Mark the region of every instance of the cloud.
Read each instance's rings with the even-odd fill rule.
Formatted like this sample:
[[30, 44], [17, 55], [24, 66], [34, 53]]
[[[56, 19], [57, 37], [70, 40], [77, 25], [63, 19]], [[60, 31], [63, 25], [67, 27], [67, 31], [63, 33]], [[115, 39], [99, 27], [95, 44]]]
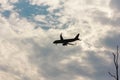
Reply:
[[[120, 17], [119, 19], [118, 15], [115, 15], [109, 16], [108, 13], [107, 13], [103, 11], [97, 10], [99, 11], [96, 10], [92, 12], [94, 13], [93, 20], [96, 21], [98, 23], [99, 23], [106, 26], [110, 26], [111, 28], [111, 26], [115, 27], [119, 27], [120, 26], [119, 21]], [[101, 15], [102, 15], [102, 16], [101, 17]]]
[[[73, 0], [61, 0], [63, 1], [57, 0], [58, 1], [50, 0], [29, 0], [25, 1], [21, 0], [14, 0], [16, 1], [10, 0], [11, 1], [4, 0], [6, 1], [1, 1], [0, 14], [0, 44], [1, 42], [0, 49], [0, 77], [5, 80], [9, 79], [10, 80], [65, 80], [69, 79], [70, 80], [99, 80], [106, 79], [106, 80], [110, 79], [107, 74], [108, 71], [113, 69], [111, 62], [112, 62], [111, 57], [109, 53], [113, 50], [115, 40], [119, 40], [119, 27], [114, 27], [114, 25], [119, 26], [118, 22], [119, 18], [113, 19], [113, 15], [109, 13], [111, 13], [111, 8], [108, 6], [109, 0], [104, 1], [104, 0], [89, 1], [87, 0], [83, 1], [77, 0], [73, 2]], [[75, 42], [76, 45], [63, 47], [62, 45], [56, 45], [58, 46], [52, 44], [53, 41], [59, 38], [60, 33], [63, 33], [63, 38], [69, 38], [73, 37], [78, 33], [80, 33], [80, 37], [82, 41]]]
[[[60, 65], [61, 60], [62, 60], [66, 58], [74, 53], [74, 55], [77, 54], [79, 54], [73, 51], [75, 48], [69, 51], [69, 48], [68, 49], [68, 50], [67, 50], [62, 47], [61, 47], [60, 51], [57, 47], [55, 50], [52, 46], [48, 45], [48, 47], [40, 47], [42, 46], [35, 43], [34, 44], [34, 51], [33, 55], [30, 56], [30, 60], [32, 63], [33, 64], [38, 65], [40, 68], [40, 73], [42, 73], [42, 74], [45, 78], [47, 80], [47, 79], [54, 80], [59, 79], [57, 80], [64, 79], [62, 80], [70, 79], [74, 79], [75, 77], [75, 76], [71, 74], [75, 74], [73, 73], [69, 73], [69, 71], [67, 70], [64, 69], [66, 68], [62, 67], [61, 63]], [[57, 48], [57, 52], [56, 50]], [[71, 78], [70, 76], [71, 75]]]
[[[38, 79], [41, 78], [37, 76], [41, 76], [37, 74], [37, 69], [34, 65], [30, 64], [29, 63], [27, 59], [27, 57], [28, 51], [27, 53], [28, 48], [26, 45], [26, 50], [24, 45], [23, 43], [22, 45], [20, 40], [17, 40], [17, 41], [13, 39], [14, 40], [7, 40], [1, 41], [1, 44], [3, 45], [0, 46], [2, 51], [1, 52], [0, 56], [1, 54], [0, 63], [1, 61], [0, 66], [0, 71], [8, 74], [8, 76], [11, 75], [9, 78], [9, 79], [16, 78], [18, 80], [22, 80], [26, 79], [29, 80]], [[24, 48], [21, 47], [24, 46]], [[1, 74], [0, 76], [2, 77]], [[5, 75], [4, 73], [3, 75]], [[4, 77], [3, 78], [4, 80]]]
[[119, 2], [120, 4], [120, 1], [118, 0], [111, 0], [110, 2], [110, 6], [114, 9], [118, 11], [119, 11], [120, 7]]
[[61, 7], [60, 3], [65, 2], [65, 0], [62, 1], [58, 0], [57, 1], [51, 0], [53, 1], [49, 0], [43, 0], [45, 1], [39, 0], [40, 1], [34, 0], [30, 0], [30, 3], [33, 5], [49, 5], [49, 7], [50, 5], [49, 10], [52, 11]]
[[[33, 53], [30, 57], [30, 63], [31, 61], [33, 65], [34, 64], [40, 67], [39, 70], [40, 70], [39, 72], [44, 76], [46, 80], [48, 79], [52, 80], [61, 79], [65, 80], [68, 79], [72, 79], [72, 80], [76, 79], [76, 76], [80, 76], [86, 79], [89, 77], [90, 79], [90, 80], [95, 79], [100, 79], [105, 76], [105, 75], [110, 69], [107, 68], [111, 65], [109, 61], [110, 57], [108, 56], [111, 56], [107, 54], [103, 54], [106, 52], [95, 51], [97, 52], [91, 51], [82, 51], [82, 49], [79, 50], [77, 47], [72, 48], [68, 47], [67, 50], [62, 47], [56, 48], [52, 48], [49, 44], [48, 47], [43, 47], [39, 44], [34, 43], [33, 50], [34, 48]], [[90, 78], [92, 75], [93, 77], [94, 78]], [[66, 61], [68, 62], [63, 62]], [[75, 48], [75, 52], [74, 50]], [[108, 53], [107, 51], [106, 53]], [[61, 62], [62, 60], [62, 64]], [[33, 45], [33, 42], [32, 43]], [[108, 63], [109, 62], [109, 65]]]
[[120, 26], [119, 21], [119, 17], [120, 19], [119, 14], [119, 3], [118, 5], [119, 1], [120, 0], [112, 0], [108, 1], [108, 6], [104, 7], [106, 8], [98, 9], [93, 11], [94, 17], [93, 15], [94, 21], [98, 21], [97, 22], [102, 24], [105, 25], [109, 26], [118, 27]]
[[120, 38], [119, 34], [120, 36], [119, 32], [117, 32], [113, 30], [114, 31], [109, 32], [109, 35], [106, 35], [106, 37], [102, 39], [102, 44], [110, 48], [115, 49], [118, 44], [119, 46], [120, 42], [120, 40], [119, 36]]
[[[12, 10], [14, 6], [7, 1], [9, 0], [1, 0], [0, 3], [0, 11], [3, 10]], [[16, 1], [17, 0], [15, 0], [15, 1]]]

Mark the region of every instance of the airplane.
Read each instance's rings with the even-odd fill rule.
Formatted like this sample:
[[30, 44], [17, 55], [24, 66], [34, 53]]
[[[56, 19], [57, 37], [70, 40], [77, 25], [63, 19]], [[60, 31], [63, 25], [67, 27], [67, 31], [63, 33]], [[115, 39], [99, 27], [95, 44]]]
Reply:
[[60, 40], [56, 40], [52, 43], [55, 44], [62, 44], [63, 46], [67, 46], [69, 44], [70, 45], [75, 45], [70, 43], [71, 42], [73, 42], [78, 40], [82, 41], [78, 38], [79, 36], [79, 32], [74, 38], [68, 39], [63, 39], [62, 34], [61, 32], [60, 36]]

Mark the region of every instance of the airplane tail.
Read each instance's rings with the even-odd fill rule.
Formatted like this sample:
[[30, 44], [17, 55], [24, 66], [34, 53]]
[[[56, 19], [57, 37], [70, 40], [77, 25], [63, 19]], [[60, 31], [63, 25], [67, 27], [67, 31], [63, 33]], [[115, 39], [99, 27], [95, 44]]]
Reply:
[[74, 39], [76, 40], [80, 40], [79, 37], [79, 32], [75, 37]]

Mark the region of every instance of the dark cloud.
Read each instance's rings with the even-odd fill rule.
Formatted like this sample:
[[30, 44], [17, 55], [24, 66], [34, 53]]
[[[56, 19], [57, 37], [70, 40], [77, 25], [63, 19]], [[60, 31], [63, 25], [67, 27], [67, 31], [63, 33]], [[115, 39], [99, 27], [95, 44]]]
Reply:
[[92, 71], [87, 68], [90, 66], [89, 64], [86, 66], [83, 65], [87, 63], [85, 63], [79, 62], [75, 60], [73, 61], [72, 61], [68, 64], [66, 64], [64, 68], [67, 72], [67, 74], [68, 72], [71, 77], [71, 75], [76, 76], [77, 74], [77, 76], [90, 77], [90, 75], [91, 75], [89, 71]]
[[118, 17], [112, 20], [111, 21], [111, 25], [113, 25], [113, 27], [116, 26], [120, 27], [120, 23], [119, 20], [120, 22], [120, 17]]
[[119, 20], [120, 22], [120, 17], [108, 17], [108, 14], [105, 12], [99, 10], [95, 10], [94, 12], [93, 10], [93, 15], [94, 13], [93, 17], [94, 21], [101, 24], [105, 25], [109, 25], [115, 27], [119, 27], [120, 25]]
[[120, 0], [111, 0], [110, 3], [110, 5], [113, 9], [114, 11], [114, 9], [120, 12]]
[[[110, 53], [109, 55], [110, 51], [96, 51], [98, 52], [94, 51], [86, 51], [86, 52], [88, 56], [86, 59], [86, 63], [87, 61], [90, 65], [91, 63], [92, 68], [93, 66], [94, 72], [94, 73], [88, 76], [91, 77], [96, 80], [98, 80], [107, 79], [105, 80], [109, 79], [108, 71], [112, 70], [114, 68], [110, 66], [112, 66], [112, 65], [110, 62], [109, 64], [107, 60], [112, 57], [110, 55]], [[98, 55], [102, 55], [103, 54], [106, 56], [102, 57]], [[108, 56], [110, 57], [105, 57]]]
[[120, 45], [120, 33], [118, 33], [114, 31], [111, 31], [107, 33], [109, 34], [105, 36], [101, 41], [101, 43], [102, 45], [112, 49], [115, 49], [117, 45]]
[[120, 22], [120, 15], [119, 17], [120, 9], [120, 4], [119, 6], [120, 1], [118, 0], [111, 0], [109, 4], [111, 8], [112, 12], [111, 15], [112, 13], [111, 17], [108, 17], [108, 12], [107, 12], [97, 9], [93, 11], [94, 16], [93, 14], [94, 21], [98, 21], [97, 22], [102, 24], [105, 25], [109, 25], [115, 27], [119, 27], [120, 25], [119, 20]]

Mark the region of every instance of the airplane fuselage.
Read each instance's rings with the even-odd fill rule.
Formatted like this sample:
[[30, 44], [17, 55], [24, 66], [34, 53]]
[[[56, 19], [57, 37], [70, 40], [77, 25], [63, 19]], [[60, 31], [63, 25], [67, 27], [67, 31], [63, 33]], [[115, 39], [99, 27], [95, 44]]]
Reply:
[[65, 43], [76, 41], [76, 39], [65, 39], [63, 40], [56, 40], [53, 42], [54, 44]]

